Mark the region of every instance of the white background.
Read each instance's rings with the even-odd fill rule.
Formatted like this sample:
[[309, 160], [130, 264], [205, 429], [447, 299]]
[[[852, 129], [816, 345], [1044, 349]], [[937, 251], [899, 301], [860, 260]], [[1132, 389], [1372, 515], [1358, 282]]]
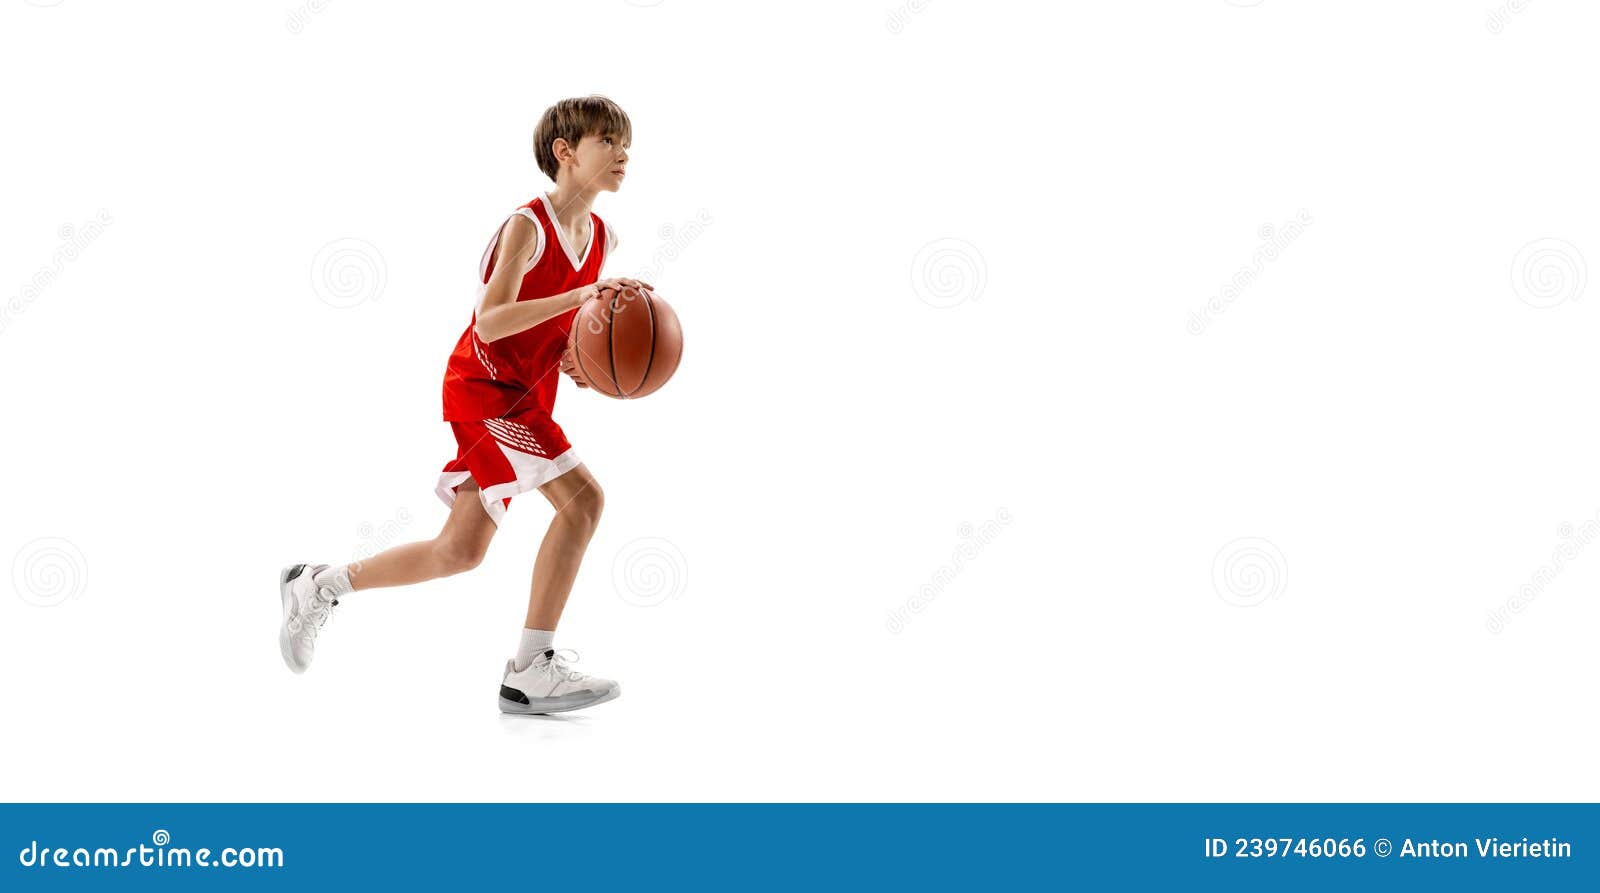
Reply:
[[[1542, 1], [1519, 11], [1473, 4], [977, 4], [430, 4], [7, 3], [0, 6], [4, 139], [0, 360], [5, 425], [0, 597], [6, 800], [1592, 800], [1600, 796], [1593, 686], [1600, 559], [1600, 424], [1594, 411], [1600, 295], [1583, 258], [1598, 258], [1592, 5]], [[291, 676], [276, 653], [278, 568], [431, 536], [446, 515], [431, 490], [454, 445], [438, 408], [444, 359], [467, 320], [482, 246], [506, 213], [547, 186], [530, 157], [531, 126], [555, 99], [595, 91], [621, 102], [636, 128], [628, 181], [595, 208], [622, 236], [608, 275], [646, 273], [681, 314], [688, 346], [676, 379], [648, 400], [618, 404], [564, 385], [555, 413], [607, 492], [608, 508], [557, 639], [626, 689], [620, 701], [559, 719], [501, 717], [493, 696], [521, 624], [532, 557], [550, 511], [536, 496], [518, 499], [483, 568], [455, 579], [349, 597], [327, 629], [310, 673]], [[1246, 282], [1200, 327], [1193, 321], [1242, 269]]]

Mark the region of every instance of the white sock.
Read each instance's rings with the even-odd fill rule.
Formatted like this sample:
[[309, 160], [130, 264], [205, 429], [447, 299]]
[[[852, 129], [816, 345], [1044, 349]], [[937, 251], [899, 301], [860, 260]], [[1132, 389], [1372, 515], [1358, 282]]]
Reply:
[[513, 662], [513, 669], [517, 672], [524, 670], [553, 645], [554, 631], [546, 630], [529, 629], [525, 628], [522, 632], [517, 652]]
[[349, 577], [347, 564], [338, 566], [330, 566], [315, 574], [313, 581], [319, 588], [325, 586], [332, 588], [336, 599], [344, 597], [354, 591]]

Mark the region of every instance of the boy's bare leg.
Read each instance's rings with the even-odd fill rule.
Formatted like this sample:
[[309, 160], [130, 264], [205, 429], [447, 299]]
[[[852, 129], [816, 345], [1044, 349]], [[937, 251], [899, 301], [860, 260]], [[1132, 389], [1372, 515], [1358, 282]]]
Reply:
[[585, 552], [598, 523], [603, 506], [603, 493], [585, 466], [580, 465], [538, 488], [556, 510], [539, 550], [532, 579], [529, 608], [517, 655], [509, 662], [500, 687], [499, 708], [508, 714], [546, 714], [586, 708], [619, 697], [621, 688], [615, 681], [574, 671], [559, 652], [552, 648], [553, 636]]
[[572, 470], [538, 488], [556, 510], [538, 553], [532, 579], [529, 606], [525, 627], [530, 630], [555, 630], [558, 623], [587, 547], [597, 527], [604, 503], [603, 492], [585, 465], [580, 464]]
[[476, 483], [470, 480], [459, 487], [458, 494], [440, 534], [435, 539], [402, 545], [349, 565], [348, 573], [353, 589], [359, 590], [406, 585], [464, 572], [479, 565], [497, 528], [481, 503]]

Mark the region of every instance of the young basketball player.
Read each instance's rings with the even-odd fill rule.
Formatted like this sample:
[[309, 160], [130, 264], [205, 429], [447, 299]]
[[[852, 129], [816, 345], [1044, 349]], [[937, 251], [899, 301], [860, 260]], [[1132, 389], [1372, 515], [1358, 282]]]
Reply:
[[585, 386], [562, 357], [576, 309], [604, 289], [649, 288], [649, 283], [624, 278], [600, 279], [601, 269], [617, 243], [615, 232], [590, 210], [600, 191], [617, 192], [624, 178], [631, 138], [631, 122], [619, 106], [602, 96], [563, 100], [545, 111], [535, 128], [534, 147], [538, 165], [556, 186], [515, 211], [502, 225], [482, 256], [476, 311], [449, 358], [443, 386], [443, 409], [458, 444], [457, 456], [445, 466], [436, 491], [451, 509], [441, 533], [432, 540], [404, 545], [348, 566], [294, 564], [280, 574], [281, 611], [280, 649], [291, 670], [302, 673], [312, 661], [317, 635], [340, 600], [355, 591], [410, 584], [470, 570], [479, 564], [513, 496], [537, 489], [556, 510], [535, 559], [527, 617], [515, 657], [507, 662], [499, 693], [501, 711], [533, 715], [574, 710], [611, 700], [621, 694], [617, 682], [577, 673], [553, 647], [553, 636], [582, 558], [603, 510], [602, 491], [551, 416], [561, 370]]

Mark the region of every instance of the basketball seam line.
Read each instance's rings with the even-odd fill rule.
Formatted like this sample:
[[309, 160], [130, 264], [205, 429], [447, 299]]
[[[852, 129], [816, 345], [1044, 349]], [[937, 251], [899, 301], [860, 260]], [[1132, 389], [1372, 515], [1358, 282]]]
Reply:
[[611, 379], [619, 397], [626, 399], [627, 395], [623, 393], [616, 371], [615, 356], [615, 334], [616, 328], [615, 321], [616, 313], [615, 304], [622, 291], [616, 290], [609, 307], [611, 314], [608, 329], [609, 354], [611, 374]]
[[641, 291], [640, 296], [652, 318], [649, 322], [651, 335], [650, 350], [645, 369], [639, 384], [639, 390], [648, 382], [657, 340], [657, 330], [653, 310], [653, 304], [648, 294]]
[[[579, 368], [580, 374], [582, 374], [585, 381], [590, 381], [590, 377], [583, 360], [585, 353], [582, 349], [579, 337], [574, 337], [572, 341], [571, 348]], [[582, 325], [582, 316], [581, 311], [574, 319], [575, 326]], [[578, 331], [575, 327], [574, 332]]]

